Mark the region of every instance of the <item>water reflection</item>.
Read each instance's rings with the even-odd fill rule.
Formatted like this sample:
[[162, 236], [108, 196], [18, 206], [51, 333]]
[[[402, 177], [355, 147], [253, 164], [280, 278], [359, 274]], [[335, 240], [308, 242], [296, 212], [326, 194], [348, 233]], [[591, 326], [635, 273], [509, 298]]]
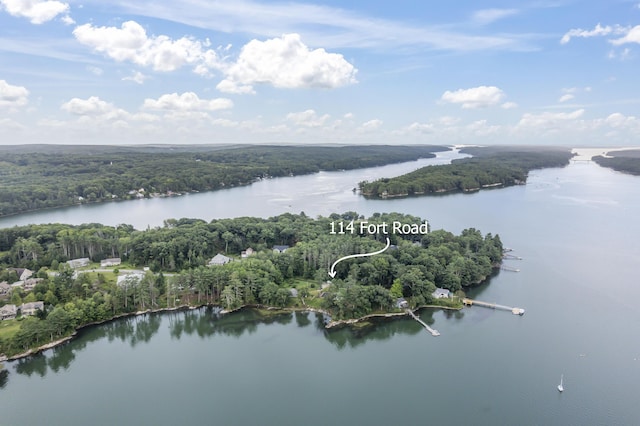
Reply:
[[[183, 337], [196, 335], [202, 339], [220, 335], [238, 338], [246, 334], [256, 333], [260, 325], [277, 324], [285, 326], [293, 323], [300, 328], [313, 327], [329, 342], [338, 349], [355, 348], [373, 340], [380, 341], [389, 339], [397, 334], [414, 335], [425, 331], [421, 325], [409, 318], [396, 318], [392, 319], [376, 318], [352, 326], [328, 330], [324, 327], [325, 319], [323, 313], [268, 311], [253, 309], [244, 309], [231, 314], [221, 315], [217, 309], [209, 308], [194, 309], [194, 310], [147, 314], [119, 319], [107, 323], [82, 330], [73, 341], [28, 358], [12, 362], [15, 372], [22, 375], [43, 377], [50, 371], [56, 373], [70, 368], [78, 353], [82, 351], [90, 344], [101, 339], [111, 342], [115, 340], [127, 343], [133, 348], [139, 345], [148, 343], [152, 337], [160, 332], [163, 320], [171, 339], [179, 340]], [[423, 309], [419, 314], [422, 320], [430, 325], [434, 323], [434, 309]], [[458, 320], [464, 315], [459, 311], [445, 311], [446, 317]], [[0, 385], [5, 386], [8, 380], [8, 370], [3, 370], [0, 379]]]

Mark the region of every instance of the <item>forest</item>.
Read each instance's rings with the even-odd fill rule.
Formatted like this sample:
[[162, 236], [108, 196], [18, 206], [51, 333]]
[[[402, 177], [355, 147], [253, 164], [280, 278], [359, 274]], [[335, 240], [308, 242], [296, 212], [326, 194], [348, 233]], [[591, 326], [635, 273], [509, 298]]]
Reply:
[[618, 171], [634, 175], [640, 175], [640, 150], [626, 150], [622, 151], [612, 151], [607, 153], [607, 156], [594, 156], [592, 159], [598, 164], [603, 167], [607, 167], [612, 169]]
[[[286, 214], [266, 219], [248, 217], [206, 221], [195, 219], [166, 220], [164, 226], [140, 231], [126, 225], [111, 227], [98, 224], [72, 225], [55, 224], [22, 226], [0, 230], [0, 281], [12, 282], [18, 278], [12, 267], [30, 268], [41, 279], [29, 293], [18, 288], [0, 304], [43, 301], [45, 308], [38, 316], [13, 320], [21, 324], [14, 334], [0, 338], [0, 353], [15, 354], [67, 335], [80, 326], [143, 310], [184, 306], [215, 305], [230, 309], [248, 305], [316, 307], [324, 310], [336, 319], [361, 317], [370, 313], [394, 311], [397, 298], [404, 297], [413, 308], [431, 303], [434, 290], [439, 287], [455, 292], [484, 281], [501, 262], [503, 249], [499, 235], [485, 234], [471, 227], [456, 235], [443, 230], [435, 230], [423, 235], [388, 235], [393, 246], [380, 255], [345, 260], [337, 265], [335, 278], [328, 282], [328, 269], [336, 259], [350, 254], [375, 252], [386, 245], [386, 235], [330, 235], [330, 223], [335, 220], [360, 221], [366, 219], [353, 211], [314, 219], [303, 214]], [[128, 275], [118, 285], [116, 281], [117, 269], [95, 272], [96, 262], [84, 271], [72, 270], [65, 261], [86, 256], [93, 262], [112, 257], [121, 257], [124, 267], [150, 269], [138, 276]], [[396, 213], [376, 213], [366, 220], [370, 223], [399, 221], [411, 224], [423, 224], [422, 218]], [[223, 265], [207, 266], [210, 258], [219, 253], [223, 253], [235, 260]], [[280, 254], [271, 248], [276, 244], [290, 247]], [[256, 252], [243, 259], [240, 253], [250, 247]]]
[[480, 190], [484, 188], [503, 187], [526, 183], [527, 177], [530, 170], [550, 167], [562, 167], [568, 164], [572, 155], [567, 149], [557, 148], [546, 148], [506, 147], [470, 147], [462, 149], [461, 152], [473, 155], [473, 157], [455, 160], [451, 164], [443, 165], [427, 166], [410, 173], [395, 178], [382, 178], [372, 182], [364, 181], [359, 183], [359, 189], [364, 196], [381, 198], [443, 193], [456, 191], [469, 192]]
[[0, 147], [0, 216], [47, 208], [68, 206], [75, 204], [173, 195], [182, 193], [208, 191], [244, 185], [266, 178], [313, 173], [322, 170], [342, 170], [376, 166], [433, 157], [435, 152], [450, 149], [442, 146], [233, 146], [144, 146], [134, 147], [88, 146], [25, 145]]

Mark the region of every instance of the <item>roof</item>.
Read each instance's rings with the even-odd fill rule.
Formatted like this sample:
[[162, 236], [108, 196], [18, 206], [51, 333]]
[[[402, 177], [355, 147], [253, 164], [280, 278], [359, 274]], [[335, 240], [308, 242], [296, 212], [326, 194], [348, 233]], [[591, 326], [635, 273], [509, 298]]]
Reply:
[[8, 304], [1, 307], [0, 308], [0, 314], [6, 315], [7, 314], [16, 314], [17, 308], [15, 305], [11, 304]]
[[222, 265], [232, 261], [232, 259], [219, 253], [218, 253], [209, 261], [209, 265]]
[[273, 250], [277, 250], [278, 251], [283, 252], [291, 247], [287, 245], [274, 245], [273, 248]]
[[450, 292], [448, 289], [436, 288], [436, 289], [432, 294], [437, 297], [438, 296], [449, 296]]
[[37, 302], [31, 302], [23, 303], [21, 306], [21, 310], [42, 309], [44, 308], [44, 302], [40, 301], [35, 301]]

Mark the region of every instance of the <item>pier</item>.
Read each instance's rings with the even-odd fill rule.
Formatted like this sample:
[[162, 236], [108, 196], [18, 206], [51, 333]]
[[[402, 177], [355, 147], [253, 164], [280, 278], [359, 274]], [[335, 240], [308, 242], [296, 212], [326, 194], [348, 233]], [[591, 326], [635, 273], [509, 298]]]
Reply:
[[506, 265], [502, 265], [501, 264], [500, 269], [513, 272], [520, 272], [520, 269], [512, 267]]
[[462, 303], [466, 306], [470, 306], [474, 305], [481, 306], [493, 309], [498, 309], [502, 310], [511, 311], [515, 315], [520, 315], [520, 316], [524, 315], [525, 310], [521, 308], [515, 307], [511, 307], [494, 303], [485, 302], [466, 298], [464, 298]]
[[407, 314], [422, 325], [427, 331], [431, 333], [432, 336], [439, 336], [440, 334], [438, 331], [432, 328], [414, 314], [414, 312], [409, 309], [406, 309]]

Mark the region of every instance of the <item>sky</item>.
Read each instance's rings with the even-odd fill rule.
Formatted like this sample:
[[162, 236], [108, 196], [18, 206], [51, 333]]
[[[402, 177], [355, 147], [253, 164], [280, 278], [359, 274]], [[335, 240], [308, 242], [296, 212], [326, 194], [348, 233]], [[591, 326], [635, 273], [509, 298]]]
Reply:
[[508, 144], [582, 146], [640, 146], [640, 0], [439, 1], [435, 0], [285, 2], [261, 0], [135, 0], [0, 0], [0, 144], [218, 144], [222, 143], [459, 144]]

